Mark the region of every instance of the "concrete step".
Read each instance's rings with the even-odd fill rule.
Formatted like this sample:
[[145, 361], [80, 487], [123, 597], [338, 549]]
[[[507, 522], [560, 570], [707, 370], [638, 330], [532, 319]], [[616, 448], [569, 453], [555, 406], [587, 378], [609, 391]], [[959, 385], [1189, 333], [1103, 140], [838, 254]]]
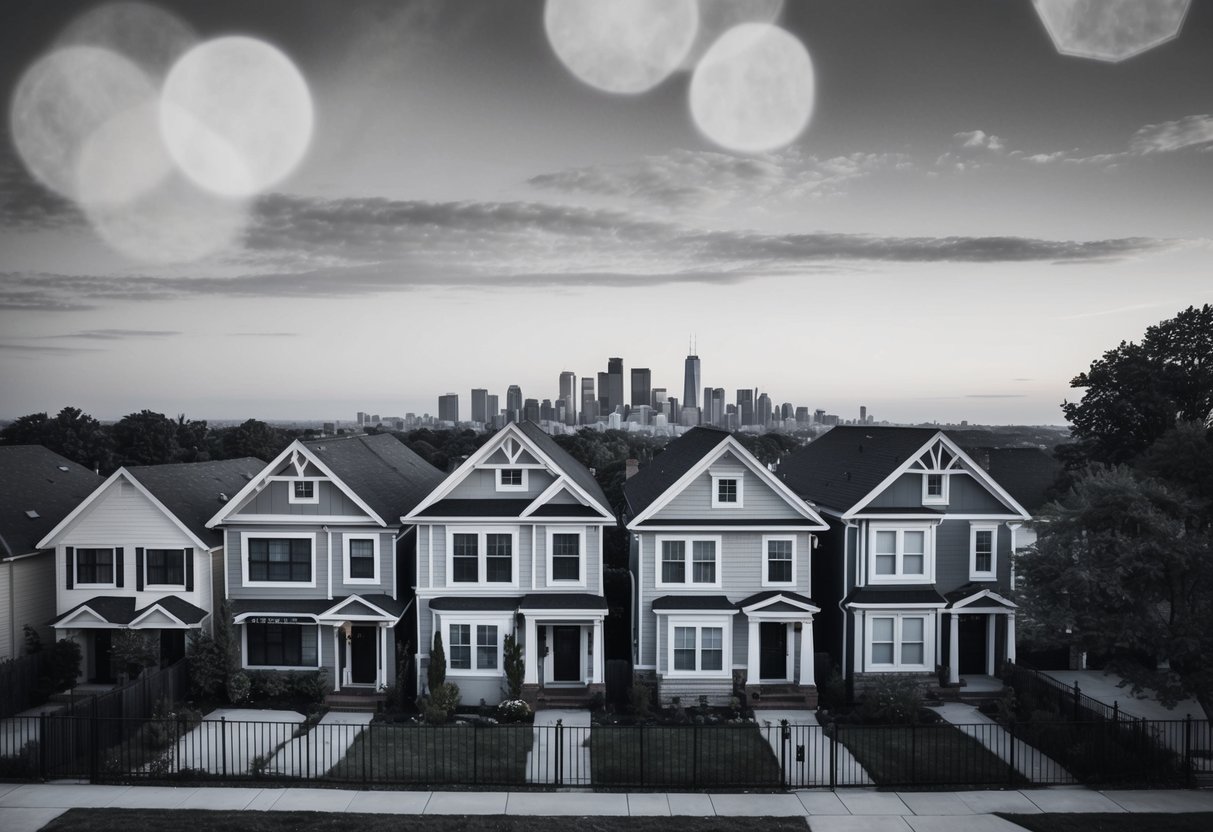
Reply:
[[374, 713], [382, 710], [387, 697], [382, 694], [346, 693], [334, 693], [326, 696], [325, 703], [330, 711], [345, 712], [365, 712]]

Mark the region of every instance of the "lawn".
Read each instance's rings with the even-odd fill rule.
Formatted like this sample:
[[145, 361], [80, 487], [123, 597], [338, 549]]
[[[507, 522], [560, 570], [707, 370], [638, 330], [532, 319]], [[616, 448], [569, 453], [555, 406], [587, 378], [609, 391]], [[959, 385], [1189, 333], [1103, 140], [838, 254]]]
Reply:
[[1079, 814], [1037, 814], [1031, 815], [998, 813], [1000, 817], [1023, 827], [1031, 832], [1207, 832], [1213, 828], [1213, 813], [1101, 813]]
[[[343, 813], [96, 809], [72, 809], [42, 828], [44, 832], [148, 832], [165, 829], [188, 829], [192, 832], [344, 832], [353, 828], [361, 832], [399, 832], [403, 827], [412, 832], [565, 832], [573, 825], [570, 818], [515, 816], [409, 816], [405, 821], [398, 815]], [[679, 817], [676, 824], [680, 832], [742, 832], [756, 828], [768, 832], [808, 832], [804, 818], [713, 817], [709, 818]], [[666, 832], [672, 825], [669, 817], [588, 817], [575, 820], [577, 832]]]
[[525, 782], [527, 756], [533, 745], [532, 726], [524, 724], [478, 728], [465, 724], [441, 726], [403, 725], [372, 723], [355, 741], [345, 756], [328, 775], [339, 780], [401, 784], [436, 785], [447, 784], [470, 785], [505, 785]]
[[887, 726], [837, 725], [837, 736], [878, 785], [904, 786], [909, 785], [937, 786], [950, 785], [1022, 785], [1029, 781], [975, 740], [948, 723]]
[[593, 784], [600, 786], [626, 786], [729, 789], [755, 787], [779, 787], [780, 769], [771, 748], [754, 723], [703, 726], [595, 726], [591, 733], [591, 768]]

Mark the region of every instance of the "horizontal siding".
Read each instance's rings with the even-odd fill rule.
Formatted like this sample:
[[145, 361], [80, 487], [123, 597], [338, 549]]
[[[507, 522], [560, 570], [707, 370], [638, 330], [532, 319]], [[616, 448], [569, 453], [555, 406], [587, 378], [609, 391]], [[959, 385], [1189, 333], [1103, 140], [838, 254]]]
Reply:
[[[371, 531], [364, 529], [354, 529], [329, 527], [332, 533], [334, 557], [328, 562], [332, 573], [334, 596], [354, 594], [394, 594], [396, 560], [394, 554], [395, 533], [391, 531]], [[377, 536], [379, 543], [379, 580], [376, 584], [358, 583], [345, 584], [345, 551], [344, 538], [351, 535], [358, 537]]]
[[[273, 481], [252, 497], [236, 512], [229, 516], [229, 520], [234, 520], [242, 515], [337, 516], [341, 517], [366, 516], [366, 512], [362, 509], [333, 483], [329, 481], [316, 482], [318, 503], [290, 503], [291, 482]], [[381, 518], [391, 523], [396, 518]]]
[[446, 499], [523, 499], [536, 497], [549, 487], [556, 478], [551, 472], [541, 469], [527, 469], [527, 489], [514, 491], [496, 491], [496, 469], [473, 469], [467, 473], [463, 480], [447, 495]]
[[[936, 531], [936, 585], [939, 591], [945, 594], [970, 582], [970, 538], [971, 522], [966, 520], [945, 520]], [[980, 582], [995, 591], [1006, 591], [1009, 587], [1010, 565], [1010, 530], [1001, 522], [997, 528], [997, 582]]]
[[45, 646], [55, 639], [54, 631], [47, 625], [56, 613], [55, 566], [52, 553], [47, 553], [0, 565], [0, 609], [4, 610], [0, 618], [0, 659], [14, 658], [22, 654], [25, 644], [24, 625], [36, 628]]
[[[553, 529], [583, 531], [584, 538], [586, 584], [584, 588], [565, 585], [547, 586], [547, 540], [549, 525], [541, 523], [512, 525], [508, 523], [466, 524], [468, 525], [424, 524], [419, 526], [417, 537], [417, 568], [416, 585], [422, 589], [448, 590], [452, 594], [524, 594], [530, 592], [583, 592], [600, 594], [602, 590], [599, 554], [601, 527], [594, 525], [586, 526], [562, 524], [552, 525]], [[454, 533], [482, 529], [487, 527], [518, 528], [518, 551], [514, 554], [518, 560], [518, 586], [513, 587], [447, 585], [446, 556], [448, 528]], [[534, 537], [534, 571], [532, 574], [532, 533]], [[433, 561], [432, 580], [430, 568], [431, 536]]]
[[[253, 598], [328, 598], [328, 587], [326, 578], [328, 566], [327, 535], [318, 530], [284, 525], [259, 525], [255, 526], [232, 526], [225, 530], [228, 597], [232, 599]], [[275, 533], [310, 533], [313, 541], [316, 586], [268, 587], [243, 585], [242, 536], [244, 532], [271, 535]]]
[[733, 695], [732, 681], [728, 679], [718, 680], [704, 680], [682, 677], [659, 677], [658, 684], [660, 701], [664, 704], [670, 704], [674, 697], [679, 697], [681, 707], [690, 707], [699, 705], [699, 697], [706, 695], [709, 699], [708, 704], [712, 706], [728, 706]]
[[[948, 513], [1007, 513], [1008, 509], [969, 473], [949, 474], [949, 501], [945, 508]], [[922, 506], [922, 487], [923, 473], [905, 473], [893, 482], [870, 502], [871, 507], [900, 508]]]
[[[681, 519], [743, 518], [796, 519], [802, 516], [776, 491], [730, 454], [726, 454], [705, 472], [691, 482], [671, 501], [653, 516], [658, 519], [664, 518]], [[743, 482], [742, 508], [712, 508], [712, 477], [713, 473], [740, 477]]]

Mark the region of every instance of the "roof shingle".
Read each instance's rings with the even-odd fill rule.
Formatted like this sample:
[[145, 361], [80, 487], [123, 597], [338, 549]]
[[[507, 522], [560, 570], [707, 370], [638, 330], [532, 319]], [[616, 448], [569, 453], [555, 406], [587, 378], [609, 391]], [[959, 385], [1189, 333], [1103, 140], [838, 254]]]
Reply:
[[334, 437], [303, 443], [336, 476], [355, 493], [387, 524], [394, 525], [418, 504], [445, 479], [445, 473], [435, 468], [390, 434]]
[[94, 472], [40, 445], [0, 446], [0, 533], [0, 558], [34, 553], [37, 549], [37, 543], [57, 525], [102, 483], [103, 479]]
[[223, 505], [226, 498], [230, 499], [254, 477], [264, 465], [264, 461], [251, 457], [215, 461], [131, 467], [124, 469], [198, 538], [212, 547], [223, 545], [222, 531], [206, 528], [206, 524]]

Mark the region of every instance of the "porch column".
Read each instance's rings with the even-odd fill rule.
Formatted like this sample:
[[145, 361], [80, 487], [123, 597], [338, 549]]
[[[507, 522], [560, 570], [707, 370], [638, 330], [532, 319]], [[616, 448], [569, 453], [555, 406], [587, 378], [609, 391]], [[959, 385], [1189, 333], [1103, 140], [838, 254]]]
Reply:
[[601, 684], [603, 681], [603, 621], [600, 619], [596, 619], [593, 624], [592, 637], [592, 648], [593, 658], [591, 684]]
[[524, 684], [538, 685], [538, 678], [537, 629], [535, 619], [528, 615], [525, 620], [524, 667]]
[[376, 689], [379, 690], [386, 688], [387, 684], [388, 654], [389, 649], [388, 644], [388, 630], [386, 624], [379, 624], [380, 643], [379, 656], [379, 667], [377, 672]]
[[332, 629], [333, 635], [333, 657], [332, 661], [334, 670], [333, 677], [333, 692], [339, 692], [341, 688], [342, 676], [340, 665], [339, 634], [339, 627], [335, 625]]
[[760, 672], [760, 627], [757, 619], [750, 617], [748, 621], [747, 664], [747, 685], [758, 685]]
[[800, 670], [799, 683], [803, 686], [815, 685], [814, 650], [813, 620], [811, 616], [802, 623], [801, 633]]
[[949, 669], [948, 680], [950, 684], [959, 684], [959, 670], [958, 666], [959, 658], [959, 638], [958, 628], [959, 615], [952, 611], [949, 615]]
[[785, 664], [785, 678], [790, 681], [795, 681], [795, 662], [796, 658], [795, 651], [795, 627], [794, 622], [787, 622], [785, 626], [785, 647], [786, 651]]
[[1016, 647], [1015, 624], [1015, 613], [1011, 612], [1007, 616], [1006, 645], [1006, 660], [1011, 663], [1016, 663]]
[[995, 661], [995, 646], [996, 642], [995, 635], [995, 614], [990, 614], [986, 616], [986, 675], [991, 676], [995, 675], [996, 662]]
[[863, 627], [866, 623], [865, 618], [858, 609], [853, 612], [853, 641], [852, 648], [853, 672], [858, 673], [863, 672], [865, 659], [864, 650], [864, 638]]

